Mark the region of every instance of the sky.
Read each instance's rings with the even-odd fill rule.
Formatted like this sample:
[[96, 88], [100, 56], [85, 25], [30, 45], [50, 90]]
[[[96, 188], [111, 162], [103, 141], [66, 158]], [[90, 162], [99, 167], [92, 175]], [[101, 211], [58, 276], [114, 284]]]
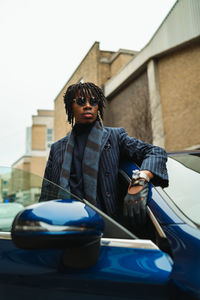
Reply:
[[0, 0], [0, 122], [0, 166], [10, 166], [18, 159], [25, 154], [25, 142], [26, 128], [32, 124], [32, 115], [37, 115], [37, 109], [54, 109], [54, 100], [91, 47], [95, 41], [100, 42], [100, 50], [118, 51], [120, 48], [140, 51], [149, 41], [177, 0], [16, 0]]

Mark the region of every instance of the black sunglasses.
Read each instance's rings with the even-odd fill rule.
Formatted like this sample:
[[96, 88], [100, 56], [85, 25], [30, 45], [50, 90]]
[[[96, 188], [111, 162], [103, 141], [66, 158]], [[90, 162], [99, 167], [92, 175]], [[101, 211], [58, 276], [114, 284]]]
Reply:
[[[80, 97], [76, 99], [73, 99], [73, 102], [77, 102], [75, 103], [80, 106], [84, 106], [85, 105], [87, 100], [83, 97]], [[91, 106], [95, 106], [98, 105], [99, 101], [97, 100], [99, 99], [93, 98], [92, 97], [88, 100]]]

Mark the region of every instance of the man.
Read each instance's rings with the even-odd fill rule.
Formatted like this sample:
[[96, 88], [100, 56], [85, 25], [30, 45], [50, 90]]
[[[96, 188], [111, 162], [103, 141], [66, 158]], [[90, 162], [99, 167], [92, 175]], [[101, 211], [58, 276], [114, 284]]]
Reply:
[[167, 153], [162, 149], [128, 136], [124, 128], [116, 128], [104, 127], [102, 124], [104, 106], [106, 100], [102, 91], [99, 87], [92, 83], [80, 83], [69, 86], [64, 97], [64, 103], [68, 120], [72, 125], [72, 131], [66, 136], [52, 145], [44, 176], [47, 179], [61, 186], [65, 189], [78, 196], [87, 200], [111, 216], [115, 216], [118, 206], [117, 184], [118, 182], [118, 170], [121, 159], [125, 158], [130, 159], [141, 167], [140, 173], [135, 172], [124, 201], [124, 215], [134, 218], [137, 218], [139, 222], [144, 221], [146, 213], [146, 205], [148, 193], [148, 182], [164, 187], [168, 185], [168, 180], [166, 167]]

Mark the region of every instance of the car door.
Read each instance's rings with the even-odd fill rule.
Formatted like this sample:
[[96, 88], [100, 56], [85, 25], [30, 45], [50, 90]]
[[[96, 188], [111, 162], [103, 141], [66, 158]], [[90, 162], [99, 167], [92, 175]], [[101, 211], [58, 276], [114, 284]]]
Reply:
[[[101, 212], [99, 212], [105, 223], [105, 229], [106, 235], [101, 238], [101, 245], [97, 263], [91, 267], [82, 268], [76, 265], [75, 267], [65, 267], [62, 259], [64, 255], [68, 255], [68, 249], [32, 249], [26, 250], [16, 247], [11, 238], [10, 229], [0, 232], [0, 281], [1, 299], [39, 299], [43, 297], [50, 299], [151, 299], [168, 299], [170, 291], [169, 287], [169, 283], [172, 266], [172, 262], [169, 255], [160, 250], [151, 240], [139, 240], [131, 233], [116, 222]], [[8, 190], [4, 189], [1, 196], [0, 211], [1, 212], [1, 203], [19, 203], [25, 207], [38, 201], [41, 194], [42, 179], [34, 175], [17, 170], [10, 170], [6, 174], [5, 169], [0, 179], [7, 178], [8, 182]], [[59, 187], [47, 181], [50, 198], [56, 197]], [[91, 205], [86, 201], [86, 207]], [[69, 197], [69, 193], [66, 193], [66, 197]], [[47, 214], [52, 213], [47, 211]]]

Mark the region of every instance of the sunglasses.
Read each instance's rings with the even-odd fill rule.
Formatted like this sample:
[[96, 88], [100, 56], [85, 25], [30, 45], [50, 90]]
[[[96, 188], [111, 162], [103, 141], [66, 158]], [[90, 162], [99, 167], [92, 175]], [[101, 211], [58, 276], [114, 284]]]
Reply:
[[[83, 97], [80, 97], [76, 99], [73, 99], [73, 103], [74, 102], [78, 105], [80, 106], [84, 106], [85, 105], [87, 100]], [[98, 99], [94, 98], [91, 97], [88, 101], [91, 106], [95, 106], [98, 105], [99, 102]]]

